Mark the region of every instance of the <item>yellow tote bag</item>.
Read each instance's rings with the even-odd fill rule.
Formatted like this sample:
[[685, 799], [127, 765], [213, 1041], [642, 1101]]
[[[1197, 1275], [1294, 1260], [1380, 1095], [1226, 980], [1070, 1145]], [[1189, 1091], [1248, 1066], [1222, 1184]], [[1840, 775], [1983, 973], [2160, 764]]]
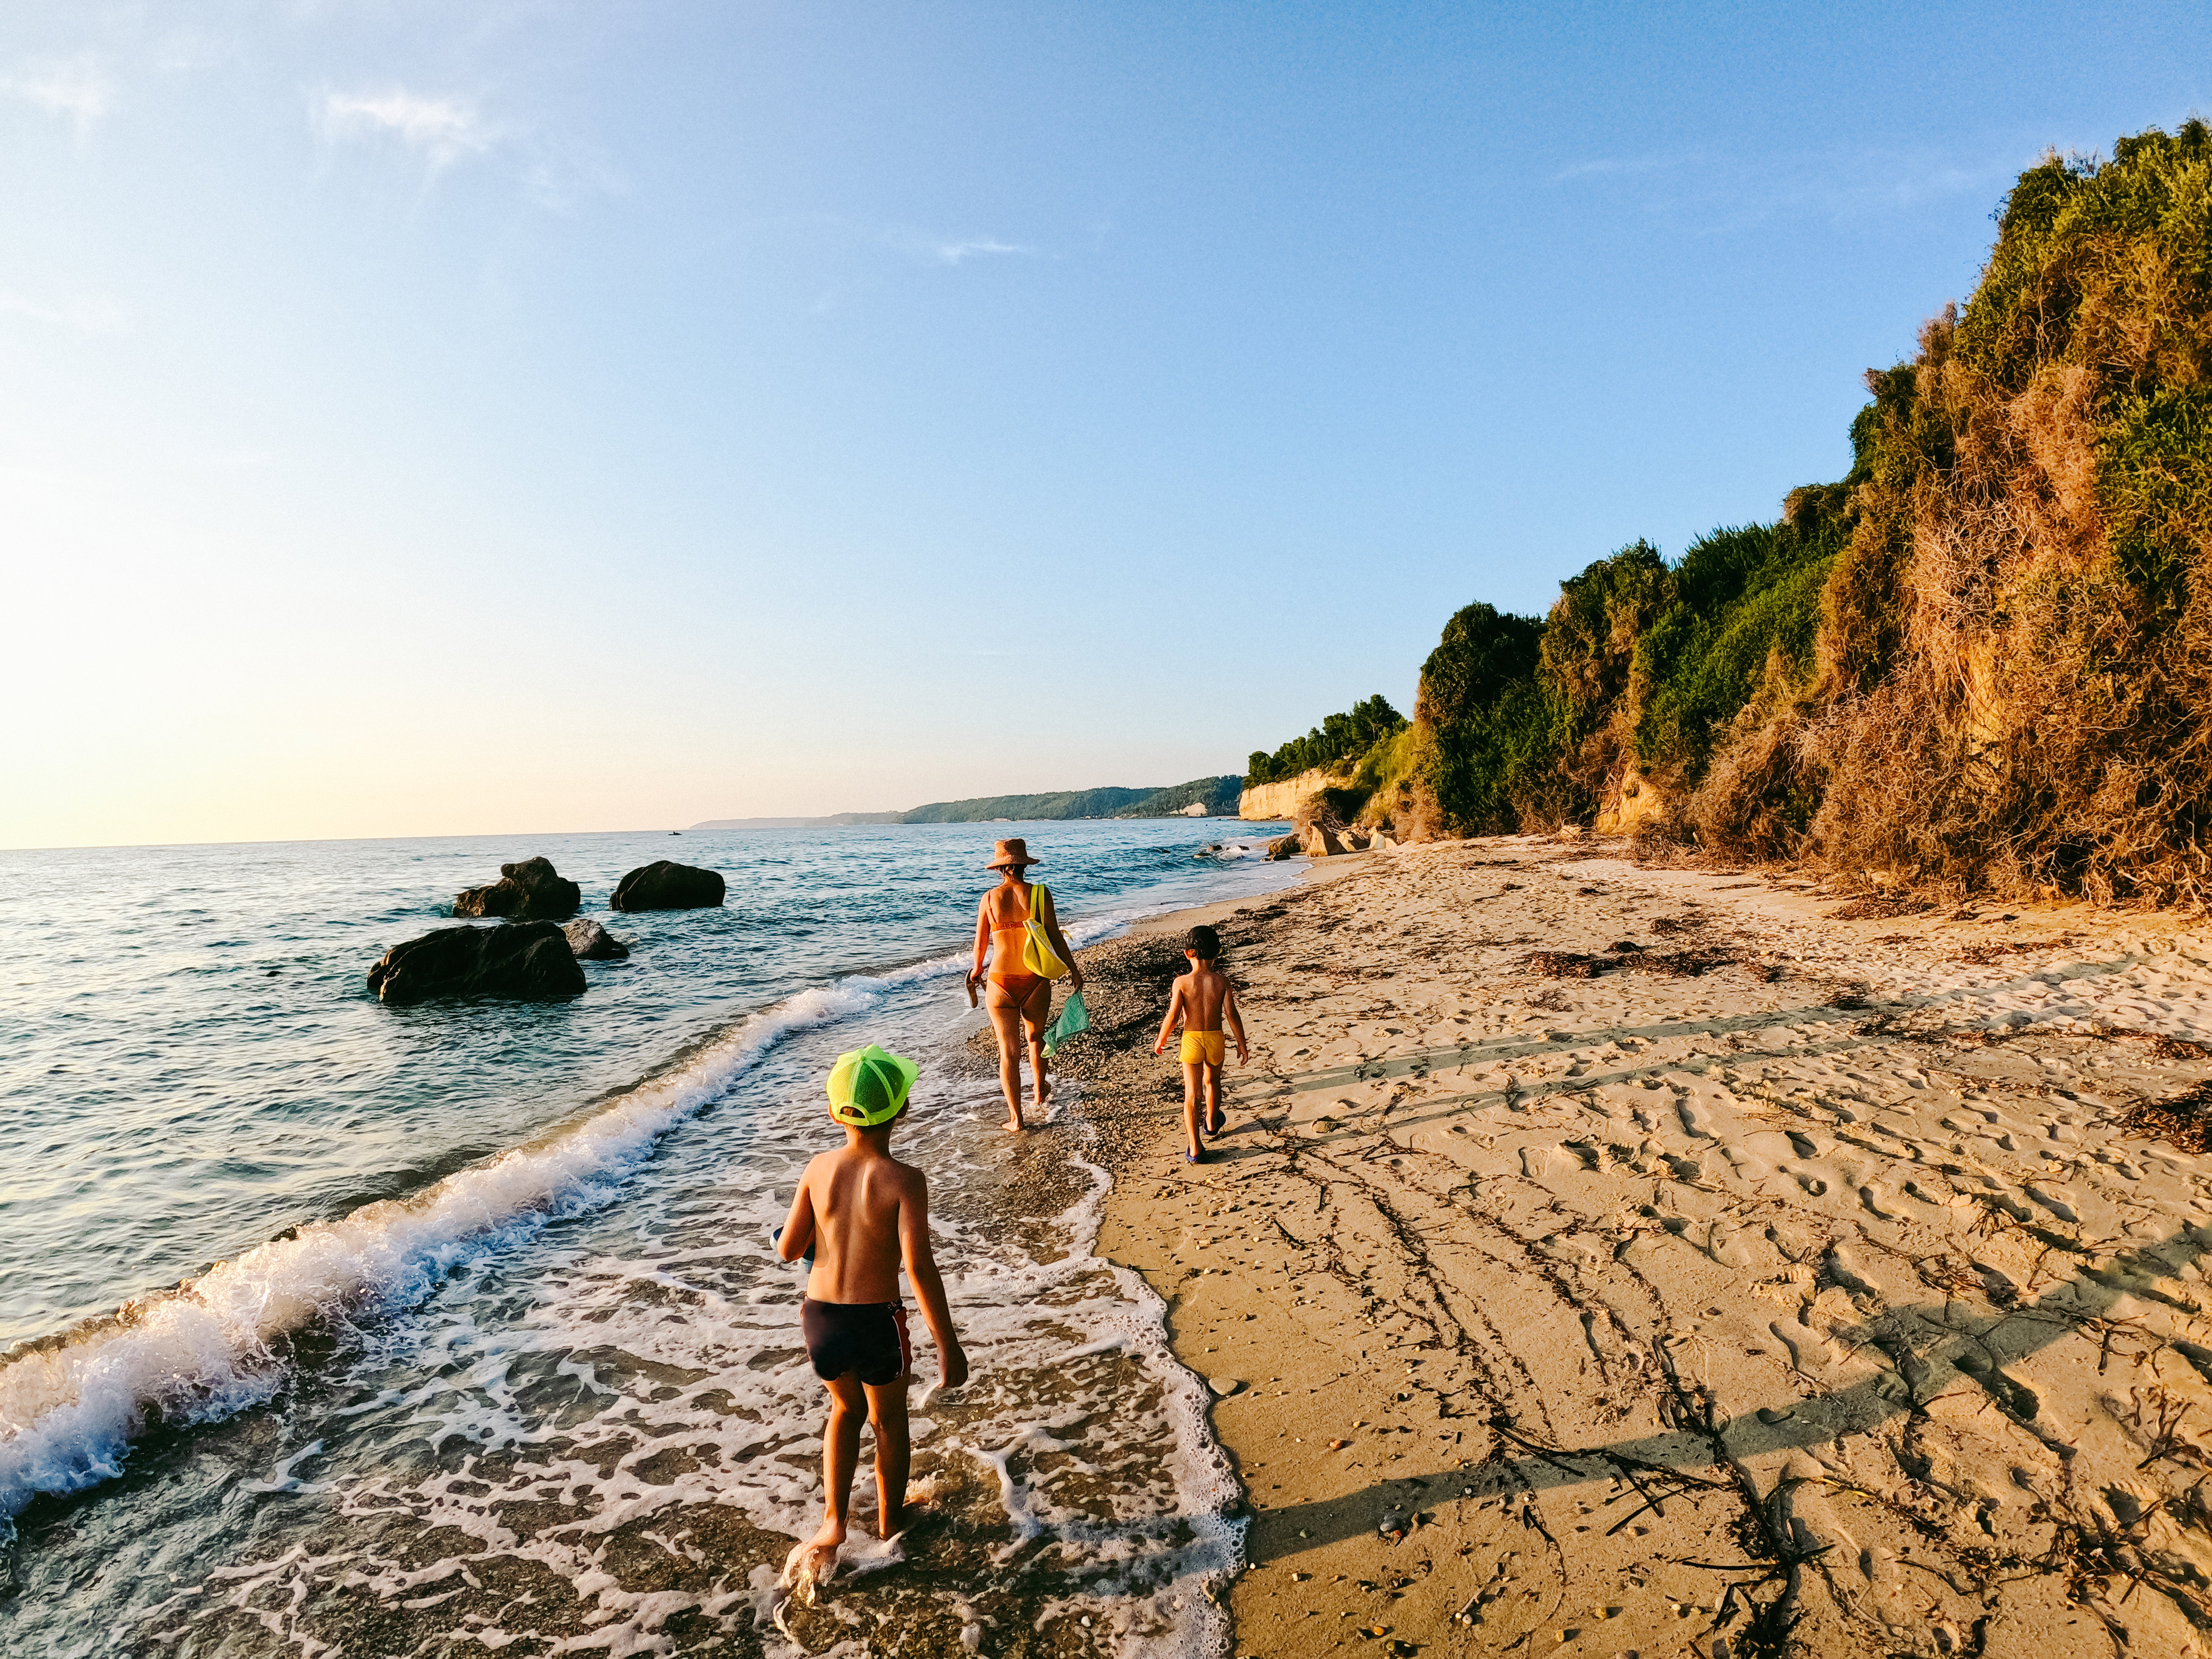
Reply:
[[1069, 966], [1056, 955], [1048, 932], [1038, 915], [1041, 899], [1048, 905], [1049, 896], [1042, 884], [1030, 884], [1027, 888], [1028, 915], [1022, 958], [1024, 970], [1050, 981], [1066, 975]]

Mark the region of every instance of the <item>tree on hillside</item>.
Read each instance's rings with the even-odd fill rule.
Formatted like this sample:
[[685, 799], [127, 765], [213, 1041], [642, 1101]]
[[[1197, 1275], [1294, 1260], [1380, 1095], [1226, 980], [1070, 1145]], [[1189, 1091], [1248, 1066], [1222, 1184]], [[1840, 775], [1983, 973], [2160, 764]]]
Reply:
[[1272, 754], [1255, 750], [1249, 758], [1246, 781], [1249, 787], [1293, 776], [1302, 772], [1358, 759], [1381, 741], [1388, 739], [1406, 727], [1407, 722], [1379, 693], [1353, 705], [1348, 712], [1329, 715], [1304, 737], [1290, 739]]
[[1996, 243], [1971, 299], [1929, 322], [1911, 360], [1869, 374], [1846, 478], [1790, 492], [1781, 522], [1715, 530], [1671, 563], [1638, 541], [1570, 578], [1542, 623], [1474, 605], [1453, 617], [1424, 670], [1415, 726], [1400, 756], [1413, 820], [1457, 833], [1589, 821], [1635, 778], [1657, 808], [1646, 822], [1733, 855], [1814, 856], [1853, 878], [1872, 872], [1952, 889], [2054, 890], [2165, 902], [2212, 899], [2212, 132], [2195, 122], [2119, 140], [2112, 160], [2051, 157], [2022, 174], [2003, 205]]

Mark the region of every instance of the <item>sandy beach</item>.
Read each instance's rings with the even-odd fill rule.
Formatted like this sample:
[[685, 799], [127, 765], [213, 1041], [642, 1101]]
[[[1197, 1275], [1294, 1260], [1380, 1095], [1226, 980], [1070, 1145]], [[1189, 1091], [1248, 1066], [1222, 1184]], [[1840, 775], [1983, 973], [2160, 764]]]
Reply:
[[[1639, 868], [1600, 845], [1517, 838], [1432, 844], [1328, 860], [1290, 894], [1182, 917], [1085, 954], [1097, 1029], [1068, 1058], [1115, 1181], [1098, 1246], [1168, 1299], [1176, 1354], [1214, 1387], [1213, 1421], [1249, 1498], [1249, 1565], [1231, 1592], [1237, 1654], [2198, 1654], [2212, 1607], [2212, 1331], [2202, 1258], [2212, 1242], [2212, 1186], [2196, 1119], [2212, 1048], [2212, 937], [2199, 921], [2071, 907], [1927, 908], [1844, 899], [1802, 878], [1751, 870]], [[1201, 916], [1221, 927], [1255, 1044], [1251, 1066], [1231, 1069], [1231, 1126], [1209, 1167], [1180, 1162], [1178, 1067], [1149, 1053], [1184, 926]]]

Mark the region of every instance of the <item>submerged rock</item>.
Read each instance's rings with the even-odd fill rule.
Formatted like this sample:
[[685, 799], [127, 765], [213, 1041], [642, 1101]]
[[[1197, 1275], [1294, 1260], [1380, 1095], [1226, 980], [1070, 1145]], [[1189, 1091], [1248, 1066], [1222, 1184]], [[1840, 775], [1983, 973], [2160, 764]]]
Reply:
[[563, 931], [574, 956], [580, 959], [617, 960], [626, 958], [629, 953], [629, 945], [611, 935], [598, 921], [586, 918], [580, 918], [567, 924]]
[[586, 984], [562, 928], [550, 921], [487, 927], [444, 927], [395, 946], [368, 971], [368, 986], [383, 1002], [399, 1006], [439, 997], [488, 996], [526, 1000], [557, 1000], [583, 992]]
[[456, 916], [561, 920], [574, 915], [581, 901], [579, 884], [560, 877], [550, 861], [540, 855], [520, 862], [502, 864], [500, 881], [462, 891], [454, 900], [453, 913]]
[[715, 907], [723, 904], [726, 889], [724, 878], [719, 872], [661, 860], [626, 873], [611, 899], [611, 908], [620, 912]]

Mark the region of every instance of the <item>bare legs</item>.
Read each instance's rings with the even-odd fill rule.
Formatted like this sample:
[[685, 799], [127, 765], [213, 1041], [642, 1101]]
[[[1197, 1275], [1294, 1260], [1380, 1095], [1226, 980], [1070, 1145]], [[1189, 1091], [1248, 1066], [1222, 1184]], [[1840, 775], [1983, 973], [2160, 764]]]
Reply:
[[905, 1497], [911, 1462], [907, 1395], [908, 1376], [881, 1387], [864, 1385], [854, 1374], [825, 1383], [830, 1397], [830, 1416], [824, 1432], [823, 1474], [825, 1515], [821, 1528], [806, 1546], [805, 1560], [816, 1577], [826, 1577], [847, 1537], [850, 1490], [857, 1466], [861, 1422], [864, 1415], [874, 1428], [877, 1443], [876, 1474], [878, 1498], [878, 1534], [887, 1540], [904, 1529], [908, 1518]]
[[906, 1379], [901, 1379], [888, 1386], [867, 1389], [871, 1420], [877, 1443], [876, 1472], [878, 1501], [878, 1534], [890, 1540], [905, 1529], [912, 1515], [905, 1502], [911, 1462]]
[[1203, 1061], [1184, 1061], [1182, 1066], [1185, 1079], [1184, 1121], [1188, 1152], [1194, 1158], [1202, 1156], [1200, 1133], [1201, 1121], [1208, 1134], [1218, 1134], [1225, 1125], [1219, 1105], [1220, 1068]]
[[1025, 1003], [1016, 1003], [997, 981], [991, 982], [986, 994], [986, 1010], [994, 1029], [1000, 1053], [1000, 1080], [1009, 1113], [1008, 1130], [1018, 1132], [1025, 1127], [1022, 1120], [1021, 1057], [1025, 1046], [1036, 1085], [1036, 1104], [1041, 1110], [1051, 1097], [1046, 1076], [1042, 1042], [1051, 998], [1050, 982], [1040, 981]]

